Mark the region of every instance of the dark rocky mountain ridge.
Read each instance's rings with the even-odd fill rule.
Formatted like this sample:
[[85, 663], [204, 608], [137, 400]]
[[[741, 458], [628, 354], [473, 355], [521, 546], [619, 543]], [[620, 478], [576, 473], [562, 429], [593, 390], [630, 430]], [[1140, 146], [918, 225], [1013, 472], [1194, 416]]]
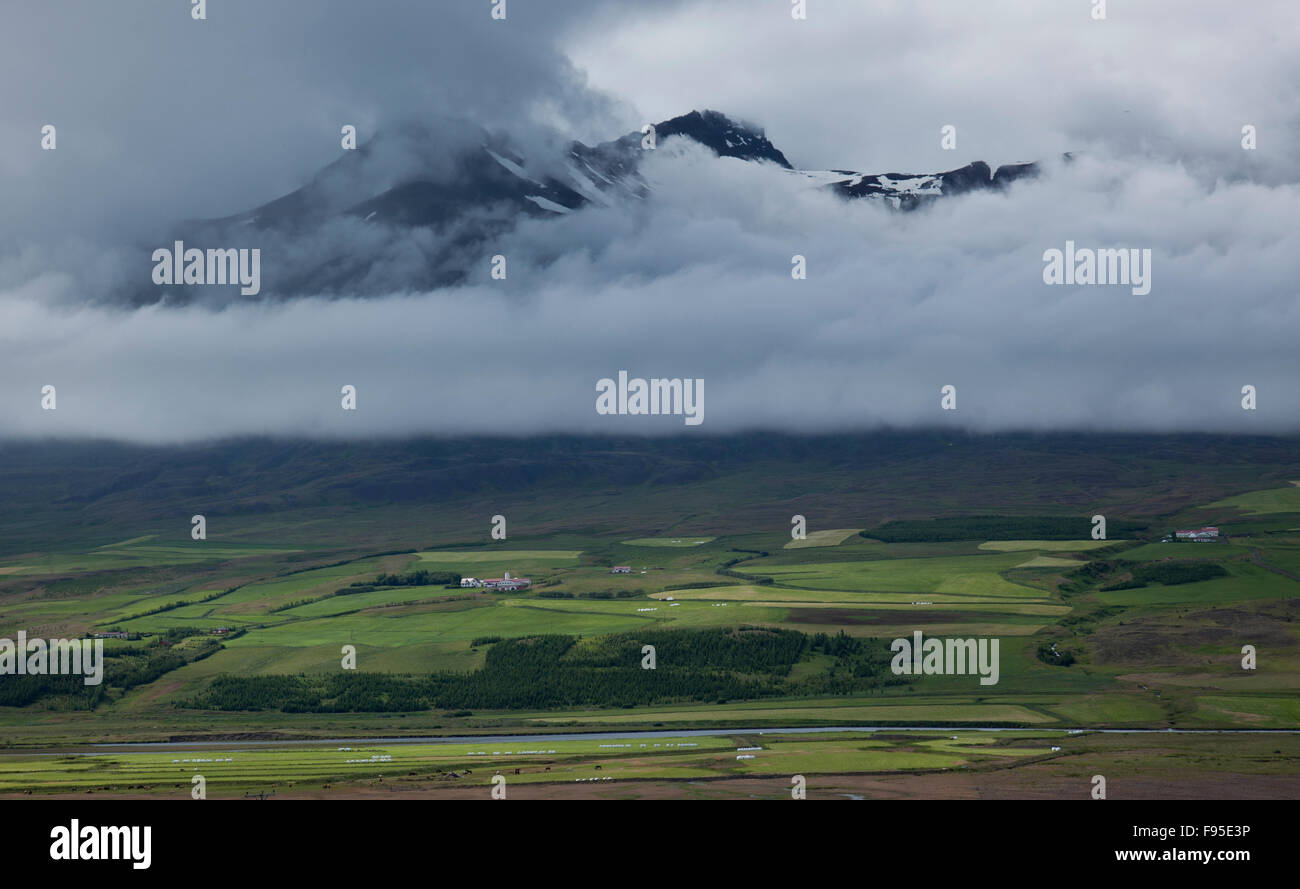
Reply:
[[[299, 189], [234, 217], [185, 223], [174, 236], [192, 247], [258, 246], [275, 260], [263, 263], [263, 298], [315, 295], [363, 296], [401, 289], [422, 290], [464, 283], [472, 266], [485, 258], [493, 241], [525, 219], [557, 218], [590, 206], [652, 199], [652, 190], [639, 171], [646, 152], [640, 131], [592, 147], [573, 140], [559, 157], [525, 158], [513, 149], [506, 138], [458, 120], [430, 124], [408, 124], [385, 131], [323, 168]], [[774, 165], [848, 200], [871, 199], [899, 211], [914, 211], [936, 200], [977, 191], [1001, 191], [1014, 182], [1039, 175], [1037, 163], [990, 166], [982, 161], [935, 174], [865, 174], [847, 170], [809, 171], [796, 169], [760, 128], [705, 109], [654, 124], [656, 143], [675, 137], [692, 140], [720, 157]], [[137, 304], [214, 298], [223, 287], [158, 286], [139, 290], [128, 298]]]

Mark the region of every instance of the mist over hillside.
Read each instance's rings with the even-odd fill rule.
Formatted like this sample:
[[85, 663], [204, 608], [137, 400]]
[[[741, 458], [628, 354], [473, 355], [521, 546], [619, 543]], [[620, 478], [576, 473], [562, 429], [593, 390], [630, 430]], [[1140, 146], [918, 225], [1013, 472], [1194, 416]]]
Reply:
[[[472, 10], [314, 3], [288, 25], [234, 0], [211, 22], [160, 16], [146, 3], [55, 10], [43, 56], [59, 77], [6, 79], [0, 182], [9, 198], [0, 229], [0, 437], [98, 438], [163, 445], [263, 434], [350, 440], [428, 435], [679, 434], [683, 417], [599, 413], [598, 381], [618, 377], [703, 381], [703, 430], [831, 433], [934, 425], [974, 431], [1293, 433], [1300, 422], [1294, 285], [1300, 211], [1294, 106], [1271, 84], [1295, 82], [1297, 48], [1284, 30], [1258, 41], [1261, 14], [1224, 20], [1206, 4], [1153, 3], [1109, 21], [1012, 0], [981, 10], [928, 6], [826, 9], [804, 22], [748, 15], [741, 4], [652, 3], [617, 17], [588, 3], [523, 4], [504, 22]], [[21, 70], [49, 19], [28, 11], [13, 14], [0, 55]], [[1202, 40], [1250, 63], [1218, 69], [1188, 63], [1173, 47]], [[707, 78], [688, 37], [701, 28], [722, 38], [709, 55], [738, 76]], [[198, 250], [226, 283], [186, 283], [185, 251]], [[156, 47], [134, 68], [107, 46]], [[862, 36], [900, 34], [862, 60]], [[51, 151], [36, 136], [49, 120], [61, 135]], [[407, 17], [401, 34], [381, 25], [381, 13]]]
[[155, 533], [188, 541], [190, 516], [202, 512], [223, 540], [260, 539], [273, 526], [275, 538], [341, 547], [427, 546], [433, 538], [481, 543], [492, 515], [507, 514], [515, 534], [530, 535], [595, 528], [609, 530], [742, 533], [788, 529], [791, 514], [805, 513], [816, 528], [861, 527], [891, 519], [984, 513], [1090, 515], [1098, 508], [1134, 518], [1170, 517], [1191, 505], [1300, 477], [1300, 442], [1293, 438], [1193, 435], [979, 435], [935, 429], [832, 436], [794, 436], [773, 432], [733, 436], [468, 438], [346, 444], [271, 438], [230, 440], [202, 445], [151, 447], [102, 442], [0, 443], [0, 533], [6, 553], [23, 553], [56, 539], [76, 540], [78, 547], [119, 542], [129, 533]]

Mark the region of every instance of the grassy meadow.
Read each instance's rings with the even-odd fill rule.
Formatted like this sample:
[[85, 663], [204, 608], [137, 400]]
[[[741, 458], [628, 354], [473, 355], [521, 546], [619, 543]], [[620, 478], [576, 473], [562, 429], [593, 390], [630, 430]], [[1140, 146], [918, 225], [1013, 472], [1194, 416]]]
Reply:
[[[806, 538], [791, 539], [788, 504], [767, 521], [718, 521], [702, 504], [743, 479], [744, 469], [695, 481], [677, 493], [693, 507], [681, 521], [658, 520], [667, 492], [650, 487], [623, 501], [589, 488], [575, 492], [565, 525], [513, 520], [508, 540], [490, 538], [491, 503], [480, 508], [480, 533], [440, 533], [421, 507], [401, 503], [344, 509], [299, 506], [210, 519], [208, 540], [191, 540], [186, 523], [118, 522], [115, 535], [75, 528], [44, 549], [28, 539], [0, 554], [0, 637], [75, 638], [113, 630], [129, 637], [105, 641], [106, 681], [94, 690], [0, 679], [0, 792], [174, 792], [196, 765], [145, 751], [85, 757], [85, 743], [266, 740], [702, 729], [720, 734], [688, 739], [697, 746], [613, 753], [570, 740], [522, 756], [441, 743], [359, 746], [356, 757], [393, 756], [391, 773], [316, 746], [244, 750], [201, 764], [214, 795], [386, 780], [453, 788], [477, 784], [484, 768], [518, 767], [524, 784], [586, 780], [599, 762], [603, 781], [688, 781], [800, 772], [826, 774], [995, 768], [1057, 756], [1017, 734], [973, 733], [970, 728], [1037, 729], [1063, 738], [1069, 729], [1300, 729], [1300, 487], [1287, 482], [1252, 491], [1244, 478], [1190, 485], [1177, 497], [1151, 497], [1145, 510], [1110, 510], [1118, 538], [1089, 539], [1090, 503], [1073, 518], [1026, 503], [1000, 520], [976, 491], [931, 513], [877, 512], [810, 522]], [[923, 636], [998, 640], [998, 682], [982, 686], [977, 675], [899, 675], [890, 670], [891, 641]], [[961, 741], [932, 733], [898, 742], [871, 736], [781, 738], [753, 759], [735, 760], [733, 732], [792, 726], [953, 727]], [[1226, 539], [1215, 543], [1160, 542], [1176, 528], [1218, 523]], [[528, 589], [499, 593], [458, 584], [461, 577], [503, 577], [529, 577]], [[644, 643], [658, 648], [656, 670], [641, 669]], [[789, 494], [778, 481], [762, 489], [773, 502]], [[1247, 645], [1254, 651], [1255, 669], [1242, 669]]]

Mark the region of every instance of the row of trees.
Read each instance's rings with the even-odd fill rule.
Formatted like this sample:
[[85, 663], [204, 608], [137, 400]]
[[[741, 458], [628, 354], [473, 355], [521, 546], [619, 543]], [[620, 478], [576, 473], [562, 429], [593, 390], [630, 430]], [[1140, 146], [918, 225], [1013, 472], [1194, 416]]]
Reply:
[[[941, 542], [967, 540], [1086, 540], [1091, 538], [1091, 516], [1000, 516], [984, 515], [915, 520], [897, 520], [860, 532], [861, 536], [889, 542]], [[1110, 537], [1131, 536], [1148, 528], [1145, 524], [1114, 518], [1108, 520], [1107, 532]]]
[[378, 575], [372, 587], [393, 586], [459, 585], [462, 577], [459, 573], [449, 572], [433, 572], [423, 569], [405, 574], [390, 574], [382, 573]]
[[1152, 583], [1175, 585], [1198, 582], [1228, 576], [1229, 572], [1224, 566], [1216, 562], [1200, 561], [1159, 561], [1141, 562], [1112, 559], [1097, 559], [1069, 573], [1068, 583], [1062, 586], [1064, 592], [1076, 592], [1095, 584], [1103, 591], [1111, 591], [1140, 588]]
[[[474, 645], [491, 644], [482, 670], [468, 673], [437, 672], [426, 676], [347, 672], [282, 676], [220, 676], [188, 706], [225, 710], [279, 709], [288, 712], [376, 712], [438, 709], [461, 710], [546, 709], [564, 707], [629, 707], [674, 702], [722, 702], [775, 696], [855, 693], [908, 681], [889, 672], [890, 651], [884, 640], [861, 640], [841, 634], [808, 636], [793, 630], [743, 627], [726, 629], [688, 630], [654, 629], [587, 639], [554, 635], [495, 641], [492, 637], [474, 640]], [[835, 659], [829, 668], [797, 681], [789, 679], [793, 665], [810, 654], [827, 654]], [[643, 668], [644, 645], [655, 646], [655, 669]]]
[[109, 688], [125, 691], [154, 681], [171, 671], [215, 653], [222, 646], [217, 639], [206, 639], [199, 644], [178, 648], [173, 645], [187, 636], [203, 631], [189, 628], [175, 628], [151, 644], [118, 648], [110, 655], [105, 651], [102, 681], [96, 685], [86, 685], [84, 675], [25, 674], [5, 676], [0, 683], [0, 706], [26, 706], [43, 701], [49, 705], [71, 709], [92, 709], [107, 701]]

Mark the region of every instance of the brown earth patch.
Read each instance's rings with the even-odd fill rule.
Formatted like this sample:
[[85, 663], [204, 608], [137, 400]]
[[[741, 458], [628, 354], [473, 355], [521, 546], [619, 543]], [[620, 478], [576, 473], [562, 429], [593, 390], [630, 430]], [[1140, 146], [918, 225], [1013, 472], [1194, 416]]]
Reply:
[[[807, 789], [808, 799], [991, 799], [1090, 800], [1091, 785], [1089, 780], [1052, 774], [1047, 768], [1029, 765], [1022, 768], [986, 772], [882, 775], [810, 775]], [[513, 784], [508, 787], [509, 799], [790, 799], [788, 778], [747, 777], [704, 780], [666, 781], [615, 781], [604, 783]], [[1300, 775], [1267, 775], [1213, 772], [1175, 776], [1129, 776], [1109, 782], [1108, 799], [1189, 800], [1300, 799]], [[485, 781], [482, 786], [414, 787], [391, 784], [336, 785], [330, 789], [276, 791], [273, 799], [489, 799], [490, 787]], [[101, 795], [76, 794], [46, 795], [2, 794], [5, 799], [86, 799]], [[136, 793], [110, 796], [115, 799], [160, 799], [160, 794]]]
[[180, 689], [183, 684], [180, 680], [167, 681], [169, 682], [158, 683], [143, 696], [140, 700], [149, 701], [155, 701], [162, 697], [169, 695]]
[[1247, 638], [1255, 645], [1266, 645], [1275, 650], [1295, 648], [1297, 644], [1287, 621], [1269, 614], [1241, 609], [1217, 608], [1166, 618], [1126, 620], [1124, 624], [1099, 628], [1089, 637], [1094, 663], [1140, 664], [1153, 663], [1170, 666], [1204, 665], [1208, 657], [1195, 649], [1209, 645], [1238, 647], [1239, 640]]
[[[864, 625], [882, 625], [956, 623], [970, 620], [972, 614], [924, 609], [902, 611], [844, 608], [789, 608], [786, 623]], [[980, 612], [978, 617], [992, 621], [1004, 616], [988, 612]]]

